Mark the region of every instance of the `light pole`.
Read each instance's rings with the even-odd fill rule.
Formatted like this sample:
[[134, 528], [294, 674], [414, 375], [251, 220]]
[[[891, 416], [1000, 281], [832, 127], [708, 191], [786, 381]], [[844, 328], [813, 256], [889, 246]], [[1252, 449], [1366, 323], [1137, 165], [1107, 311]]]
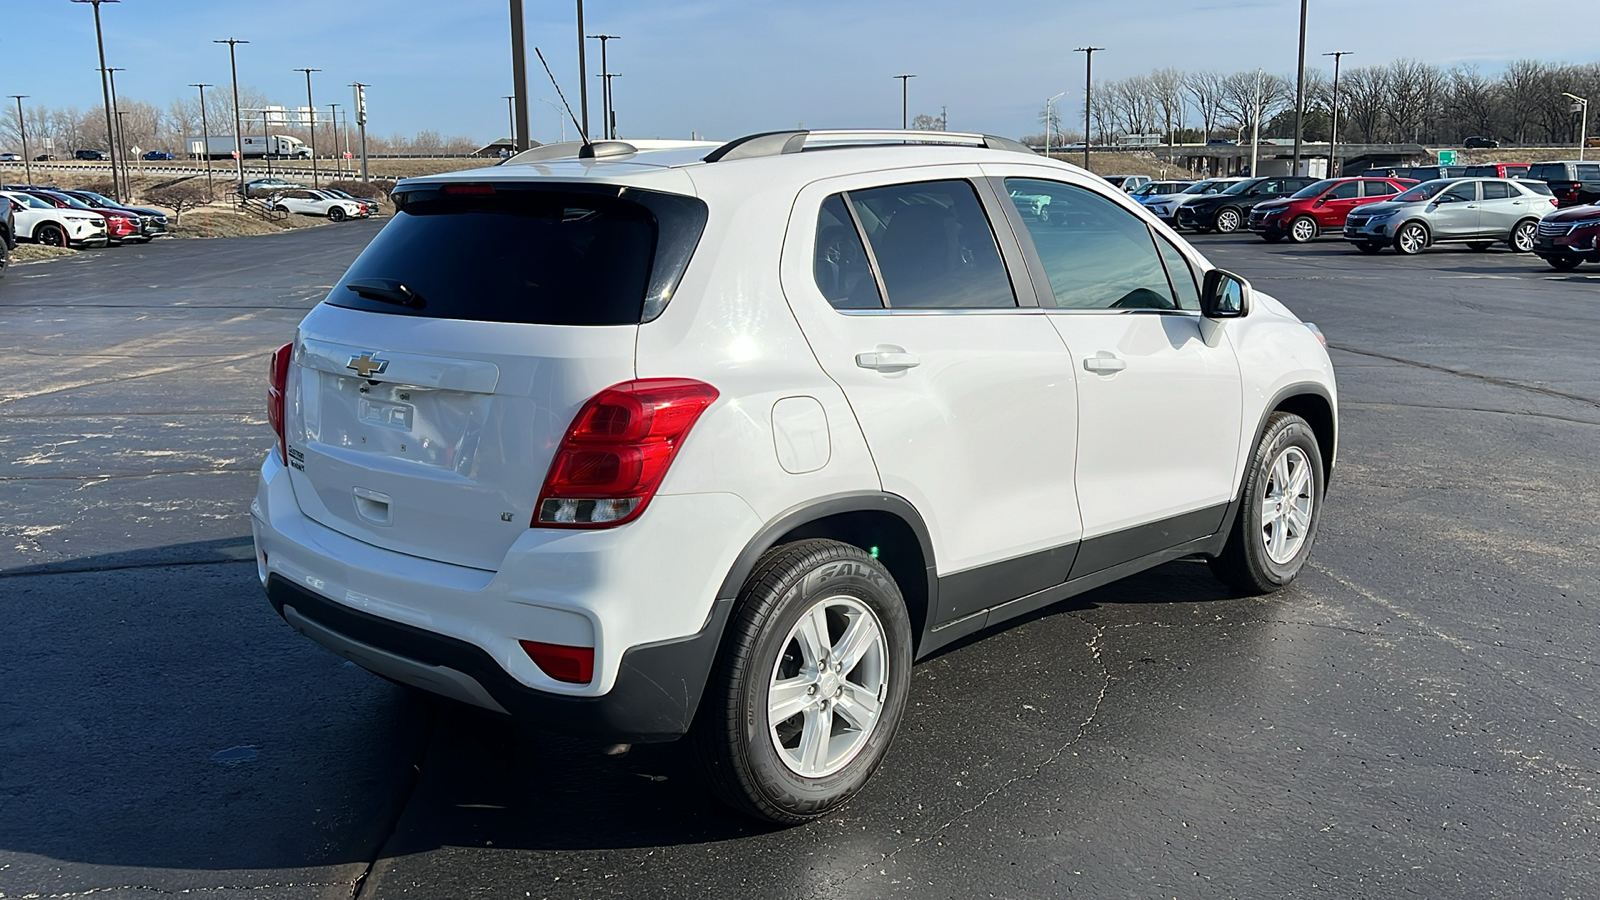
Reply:
[[[109, 77], [111, 112], [113, 123], [113, 131], [108, 136], [108, 143], [113, 171], [113, 179], [115, 184], [117, 178], [118, 164], [118, 149], [121, 144], [121, 120], [115, 85], [115, 71], [126, 71], [125, 68], [113, 67], [105, 70]], [[122, 189], [125, 194], [132, 194], [124, 173], [122, 183]], [[116, 199], [123, 200], [130, 199], [125, 196]]]
[[[514, 110], [511, 137], [518, 152], [529, 148], [528, 95], [526, 72], [526, 43], [524, 33], [523, 0], [510, 0]], [[358, 120], [363, 119], [363, 115], [358, 114]]]
[[543, 98], [539, 98], [551, 107], [557, 116], [560, 127], [561, 141], [566, 142], [565, 131], [565, 124], [566, 118], [562, 108], [553, 101]]
[[1074, 52], [1084, 52], [1086, 56], [1085, 113], [1084, 158], [1084, 168], [1088, 170], [1090, 163], [1091, 127], [1092, 93], [1092, 56], [1094, 52], [1106, 49], [1105, 48], [1090, 46], [1075, 48]]
[[1049, 159], [1050, 147], [1050, 140], [1053, 120], [1052, 111], [1053, 103], [1067, 92], [1063, 91], [1047, 99], [1045, 109], [1045, 114], [1046, 122], [1044, 154]]
[[1339, 77], [1341, 60], [1343, 55], [1349, 55], [1354, 51], [1332, 51], [1321, 55], [1335, 57], [1335, 68], [1332, 91], [1332, 100], [1331, 123], [1329, 147], [1329, 168], [1328, 177], [1339, 177], [1340, 171], [1337, 162], [1337, 149], [1339, 110]]
[[1563, 91], [1562, 95], [1572, 100], [1575, 107], [1572, 111], [1579, 112], [1581, 116], [1580, 125], [1580, 135], [1578, 147], [1578, 157], [1580, 161], [1584, 160], [1584, 153], [1587, 140], [1586, 130], [1587, 122], [1587, 113], [1588, 99]]
[[515, 99], [515, 95], [507, 95], [502, 98], [508, 100], [508, 121], [510, 125], [510, 132], [508, 133], [513, 145], [513, 149], [516, 149], [516, 119], [514, 103]]
[[319, 187], [317, 164], [315, 110], [312, 96], [312, 86], [311, 77], [312, 73], [321, 71], [320, 69], [308, 68], [298, 68], [293, 70], [305, 73], [307, 89], [307, 110], [310, 121], [309, 125], [311, 144], [311, 156], [313, 183], [314, 188]]
[[1252, 114], [1252, 159], [1250, 173], [1251, 178], [1258, 177], [1259, 155], [1259, 132], [1262, 109], [1262, 87], [1263, 71], [1258, 68], [1256, 83], [1255, 102]]
[[[107, 140], [110, 144], [113, 129], [112, 104], [107, 78], [103, 36], [101, 27], [100, 4], [106, 2], [120, 2], [120, 0], [73, 0], [73, 2], [87, 2], [93, 5], [98, 50], [102, 77], [103, 100], [106, 114]], [[121, 188], [115, 165], [113, 168], [113, 193], [118, 200], [126, 199], [121, 194]]]
[[355, 100], [357, 111], [357, 121], [361, 158], [362, 183], [369, 183], [368, 155], [365, 128], [367, 117], [367, 111], [364, 90], [367, 84], [356, 82], [351, 85], [355, 91]]
[[902, 81], [902, 130], [908, 129], [908, 98], [907, 87], [909, 79], [918, 76], [914, 74], [904, 74], [892, 76]]
[[213, 192], [212, 160], [209, 145], [209, 132], [204, 90], [208, 87], [214, 87], [214, 85], [202, 83], [197, 83], [189, 85], [199, 88], [200, 106], [202, 118], [202, 144], [206, 167], [208, 193], [209, 197]]
[[607, 59], [607, 42], [612, 39], [620, 39], [619, 35], [601, 34], [586, 36], [590, 39], [596, 39], [601, 42], [602, 58], [602, 108], [603, 112], [602, 127], [602, 133], [615, 140], [615, 119], [612, 104], [611, 86], [609, 69]]
[[580, 71], [579, 85], [580, 91], [581, 123], [581, 137], [585, 142], [589, 142], [589, 114], [587, 102], [587, 86], [586, 47], [584, 21], [584, 9], [583, 0], [576, 0], [578, 48], [578, 60]]
[[338, 111], [339, 103], [329, 103], [332, 129], [333, 156], [336, 162], [336, 169], [339, 179], [343, 179], [345, 175], [343, 159], [340, 153], [339, 126], [339, 116]]
[[[1299, 42], [1294, 137], [1291, 174], [1297, 176], [1301, 174], [1300, 170], [1304, 100], [1305, 53], [1306, 35], [1307, 9], [1308, 0], [1300, 0]], [[1252, 177], [1256, 173], [1252, 169]]]
[[8, 95], [17, 102], [18, 125], [21, 139], [25, 169], [25, 179], [30, 186], [33, 182], [31, 175], [31, 159], [28, 148], [22, 100], [31, 95]]
[[232, 75], [233, 109], [235, 121], [235, 146], [234, 155], [236, 160], [239, 183], [239, 192], [241, 200], [245, 199], [244, 183], [242, 125], [240, 116], [236, 56], [236, 45], [250, 41], [229, 38], [222, 40], [213, 40], [219, 44], [228, 44], [230, 49], [230, 63]]

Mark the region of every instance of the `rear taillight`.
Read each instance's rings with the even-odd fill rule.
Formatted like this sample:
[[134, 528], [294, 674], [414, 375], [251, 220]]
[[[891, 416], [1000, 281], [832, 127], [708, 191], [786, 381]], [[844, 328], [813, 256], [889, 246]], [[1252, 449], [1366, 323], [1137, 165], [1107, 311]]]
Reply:
[[278, 447], [281, 459], [287, 464], [286, 432], [284, 421], [287, 380], [293, 344], [285, 344], [272, 353], [269, 362], [269, 378], [267, 412], [270, 424], [278, 439]]
[[705, 383], [687, 379], [638, 379], [609, 387], [588, 400], [579, 411], [552, 460], [531, 526], [538, 527], [600, 528], [626, 523], [641, 514], [661, 483], [681, 443], [704, 410], [718, 397], [718, 390]]
[[592, 681], [594, 657], [594, 648], [552, 644], [525, 640], [519, 642], [526, 653], [545, 674], [558, 681], [577, 684], [586, 684]]

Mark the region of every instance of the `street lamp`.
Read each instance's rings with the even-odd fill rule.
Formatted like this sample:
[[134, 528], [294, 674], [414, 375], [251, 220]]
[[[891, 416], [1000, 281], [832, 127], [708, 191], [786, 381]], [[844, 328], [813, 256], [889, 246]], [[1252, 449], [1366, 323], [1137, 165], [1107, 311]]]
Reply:
[[[111, 140], [112, 130], [112, 103], [107, 79], [105, 55], [100, 13], [100, 4], [107, 2], [120, 2], [120, 0], [73, 0], [73, 2], [87, 2], [93, 5], [97, 42], [102, 78], [103, 99], [105, 111], [108, 145]], [[121, 200], [127, 199], [122, 196], [116, 169], [113, 165], [113, 193], [116, 199]]]
[[202, 145], [206, 166], [208, 197], [213, 194], [212, 160], [209, 145], [209, 132], [204, 90], [208, 87], [215, 87], [211, 84], [196, 83], [188, 85], [199, 88], [200, 100], [200, 107], [202, 118]]
[[17, 102], [18, 125], [21, 139], [25, 169], [25, 179], [30, 186], [33, 182], [31, 175], [31, 158], [28, 148], [22, 100], [31, 95], [8, 95]]
[[[114, 123], [112, 132], [108, 133], [108, 148], [113, 170], [113, 177], [115, 183], [118, 169], [118, 147], [122, 144], [121, 137], [121, 120], [115, 85], [115, 71], [126, 71], [126, 68], [112, 67], [105, 70], [109, 78], [111, 114]], [[125, 192], [132, 194], [124, 174], [122, 184]], [[119, 200], [129, 199], [120, 196]]]
[[1578, 148], [1578, 157], [1580, 161], [1584, 160], [1584, 153], [1587, 140], [1586, 130], [1587, 122], [1587, 108], [1589, 100], [1567, 92], [1562, 92], [1563, 96], [1567, 97], [1573, 101], [1573, 112], [1579, 112], [1581, 116], [1580, 125], [1580, 136]]
[[237, 164], [237, 174], [239, 182], [239, 192], [241, 200], [245, 199], [243, 157], [242, 125], [240, 116], [236, 56], [236, 46], [247, 41], [229, 38], [222, 40], [214, 40], [213, 43], [228, 44], [230, 49], [230, 63], [232, 75], [233, 107], [235, 122], [235, 145], [234, 154]]
[[607, 42], [611, 39], [620, 39], [619, 35], [600, 34], [586, 36], [590, 39], [596, 39], [601, 42], [602, 58], [602, 107], [603, 111], [602, 128], [602, 133], [615, 140], [615, 128], [614, 113], [612, 108], [611, 77], [607, 61]]
[[[1302, 130], [1304, 106], [1305, 45], [1306, 41], [1307, 0], [1301, 0], [1299, 26], [1299, 44], [1293, 153], [1292, 158], [1291, 174], [1297, 176], [1301, 174], [1299, 169], [1301, 158]], [[1252, 177], [1257, 174], [1252, 168]]]
[[509, 134], [513, 149], [515, 149], [517, 144], [516, 130], [515, 99], [515, 95], [506, 95], [502, 97], [508, 101], [508, 121], [510, 125], [510, 130]]
[[550, 106], [556, 114], [560, 128], [561, 139], [562, 143], [566, 141], [565, 130], [565, 124], [566, 118], [563, 111], [563, 108], [547, 98], [539, 98], [544, 102]]
[[1047, 99], [1045, 109], [1045, 122], [1046, 128], [1045, 132], [1044, 155], [1049, 159], [1050, 147], [1050, 141], [1053, 117], [1052, 116], [1052, 107], [1054, 102], [1067, 92], [1063, 91]]
[[311, 76], [313, 72], [320, 72], [320, 69], [308, 68], [298, 68], [293, 70], [305, 73], [307, 89], [307, 112], [310, 119], [309, 128], [310, 134], [312, 171], [314, 188], [319, 187], [317, 164], [315, 114], [315, 108], [312, 98], [312, 89]]
[[329, 103], [332, 129], [331, 133], [333, 141], [333, 153], [336, 163], [336, 168], [340, 181], [346, 177], [343, 158], [340, 153], [339, 104], [335, 103]]
[[1094, 52], [1106, 49], [1089, 45], [1084, 47], [1077, 48], [1072, 52], [1084, 52], [1086, 56], [1085, 112], [1084, 157], [1084, 168], [1088, 170], [1090, 163], [1091, 127], [1092, 89], [1092, 56]]
[[355, 103], [357, 111], [356, 119], [358, 128], [361, 160], [362, 183], [369, 183], [368, 155], [365, 129], [367, 121], [367, 110], [364, 90], [368, 85], [364, 83], [356, 82], [350, 85], [354, 90]]
[[902, 81], [902, 130], [908, 129], [908, 100], [907, 87], [909, 79], [918, 76], [914, 74], [904, 74], [892, 76]]
[[1335, 51], [1321, 54], [1325, 56], [1332, 56], [1335, 60], [1335, 68], [1332, 91], [1332, 100], [1331, 123], [1329, 147], [1329, 177], [1338, 177], [1340, 170], [1337, 163], [1337, 147], [1339, 112], [1339, 83], [1340, 63], [1343, 55], [1350, 55], [1353, 51]]

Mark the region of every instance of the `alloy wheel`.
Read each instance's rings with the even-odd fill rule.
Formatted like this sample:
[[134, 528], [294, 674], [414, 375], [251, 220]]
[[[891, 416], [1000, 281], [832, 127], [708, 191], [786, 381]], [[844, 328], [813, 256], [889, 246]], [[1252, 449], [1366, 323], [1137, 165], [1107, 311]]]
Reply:
[[57, 226], [47, 225], [40, 230], [38, 238], [39, 243], [47, 246], [62, 247], [66, 246], [66, 240], [64, 232]]
[[1231, 208], [1222, 210], [1218, 215], [1216, 221], [1216, 230], [1221, 233], [1232, 233], [1237, 231], [1240, 225], [1240, 214]]
[[1517, 252], [1530, 252], [1535, 244], [1536, 226], [1532, 221], [1520, 223], [1513, 232], [1511, 243], [1512, 249]]
[[787, 637], [772, 668], [767, 695], [768, 731], [779, 758], [791, 772], [806, 778], [820, 778], [842, 770], [858, 755], [872, 734], [881, 714], [889, 680], [889, 654], [884, 629], [873, 610], [854, 597], [838, 595], [818, 601], [799, 618]]
[[1280, 566], [1286, 564], [1298, 553], [1305, 541], [1311, 527], [1314, 499], [1311, 463], [1301, 448], [1292, 446], [1285, 449], [1272, 464], [1263, 496], [1261, 522], [1263, 541], [1268, 557]]
[[1297, 243], [1305, 243], [1314, 239], [1317, 234], [1317, 225], [1313, 220], [1307, 217], [1299, 217], [1291, 224], [1291, 239]]
[[1396, 237], [1396, 243], [1397, 249], [1406, 254], [1416, 254], [1425, 249], [1427, 240], [1426, 233], [1420, 225], [1411, 224], [1403, 227]]

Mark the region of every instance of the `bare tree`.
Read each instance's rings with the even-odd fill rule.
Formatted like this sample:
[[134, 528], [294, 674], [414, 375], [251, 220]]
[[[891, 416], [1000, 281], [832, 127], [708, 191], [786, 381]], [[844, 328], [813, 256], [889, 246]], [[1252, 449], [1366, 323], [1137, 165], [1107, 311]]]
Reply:
[[1474, 65], [1462, 65], [1451, 69], [1447, 74], [1446, 106], [1451, 124], [1448, 139], [1456, 140], [1473, 135], [1490, 135], [1495, 134], [1498, 106], [1495, 84]]
[[1353, 68], [1344, 73], [1341, 82], [1341, 106], [1344, 112], [1341, 131], [1366, 143], [1379, 142], [1383, 136], [1382, 128], [1386, 121], [1385, 111], [1388, 100], [1388, 85], [1386, 69], [1376, 66]]
[[1404, 58], [1391, 61], [1386, 70], [1386, 86], [1388, 97], [1385, 112], [1393, 129], [1393, 136], [1400, 141], [1415, 141], [1423, 139], [1422, 130], [1430, 113], [1438, 110], [1443, 76], [1438, 67], [1413, 59]]
[[1185, 77], [1183, 87], [1189, 96], [1202, 125], [1202, 141], [1209, 141], [1221, 118], [1222, 76], [1215, 72], [1200, 72], [1191, 74]]
[[1184, 96], [1184, 75], [1174, 68], [1162, 68], [1152, 72], [1148, 79], [1151, 100], [1156, 114], [1163, 124], [1166, 143], [1173, 143], [1173, 136], [1175, 129], [1183, 127], [1185, 107]]

